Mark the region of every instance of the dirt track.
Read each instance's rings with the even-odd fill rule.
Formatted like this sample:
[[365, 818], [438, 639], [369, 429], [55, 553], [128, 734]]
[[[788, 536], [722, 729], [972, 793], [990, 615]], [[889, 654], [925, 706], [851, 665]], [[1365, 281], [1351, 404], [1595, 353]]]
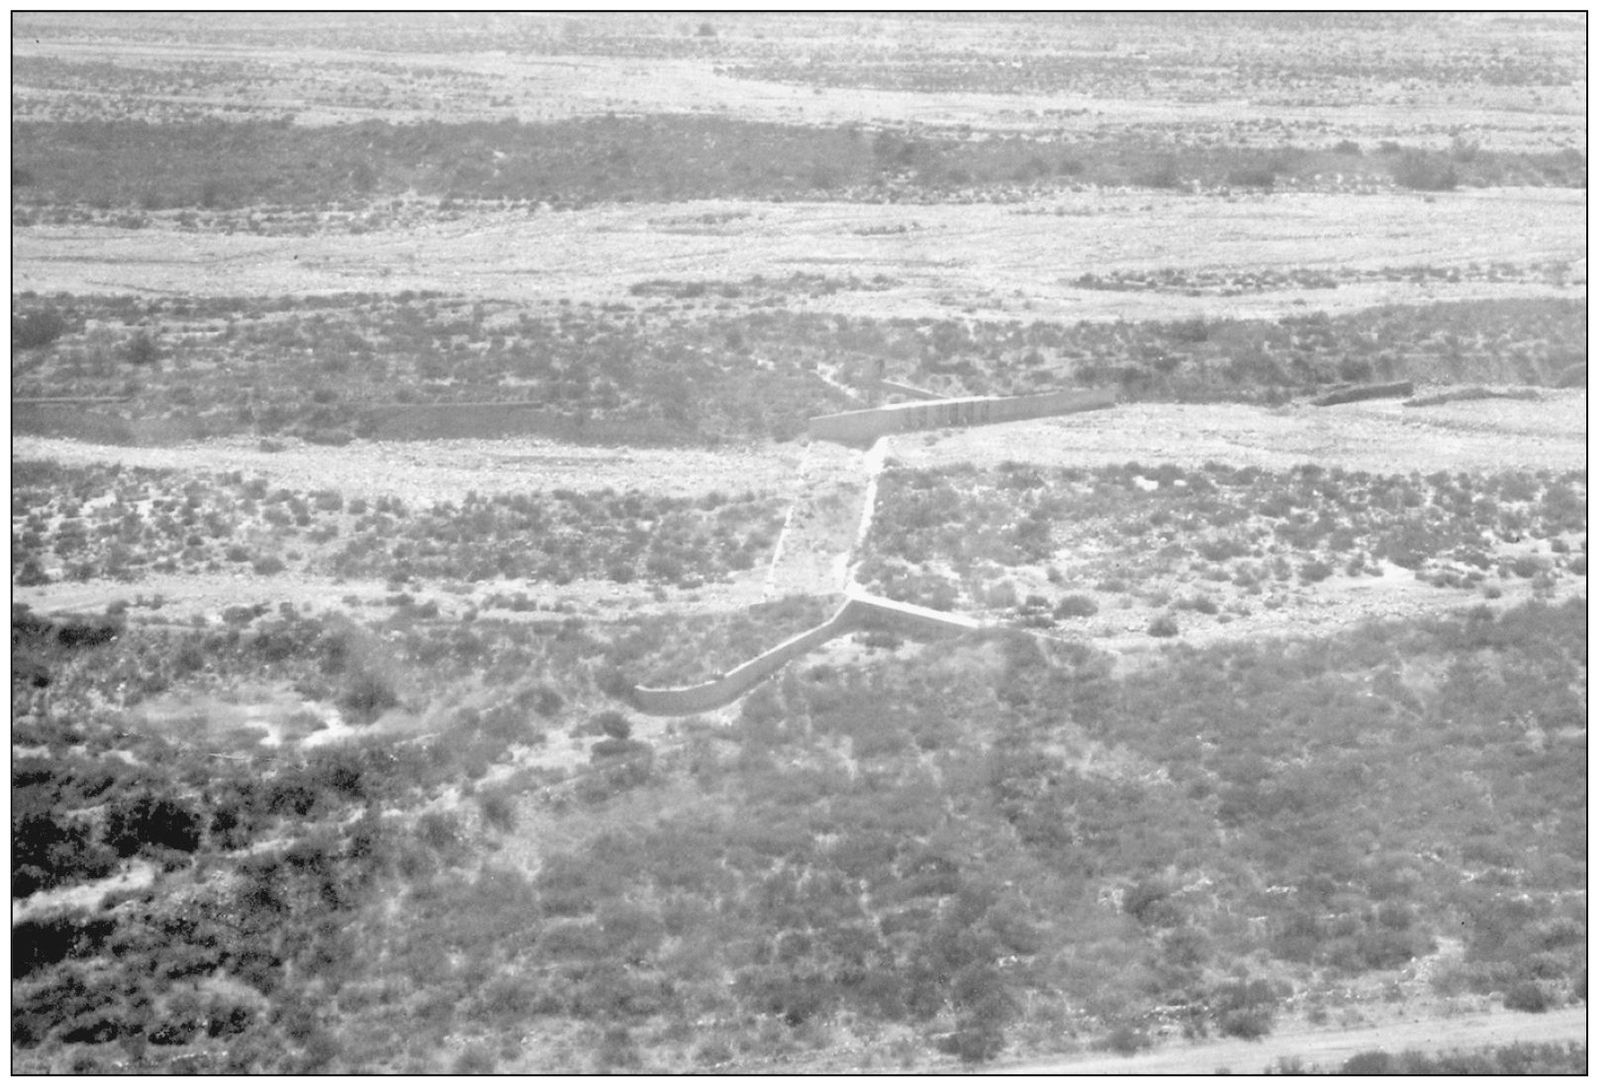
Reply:
[[1202, 1044], [1170, 1047], [1132, 1056], [1110, 1055], [1086, 1056], [1018, 1063], [991, 1071], [1004, 1074], [1211, 1074], [1222, 1069], [1237, 1074], [1258, 1074], [1285, 1058], [1296, 1058], [1309, 1067], [1333, 1071], [1353, 1055], [1373, 1050], [1437, 1052], [1474, 1049], [1519, 1041], [1588, 1043], [1588, 1020], [1586, 1006], [1537, 1014], [1505, 1012], [1461, 1017], [1400, 1020], [1357, 1029], [1278, 1032], [1261, 1041], [1218, 1040]]

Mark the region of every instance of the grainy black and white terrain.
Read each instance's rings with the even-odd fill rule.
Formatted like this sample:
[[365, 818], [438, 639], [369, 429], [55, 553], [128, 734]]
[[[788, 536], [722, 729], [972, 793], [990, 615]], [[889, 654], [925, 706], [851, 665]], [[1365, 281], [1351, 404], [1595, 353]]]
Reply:
[[[1586, 1070], [1586, 23], [1563, 15], [85, 15], [15, 14], [12, 43], [12, 1065], [15, 1072], [849, 1072], [999, 1067], [1570, 1072]], [[1026, 395], [1111, 387], [1112, 409], [885, 436], [868, 449], [808, 437], [810, 417], [912, 399]], [[751, 660], [815, 627], [809, 650], [755, 684]], [[679, 716], [675, 688], [716, 688], [724, 704]]]

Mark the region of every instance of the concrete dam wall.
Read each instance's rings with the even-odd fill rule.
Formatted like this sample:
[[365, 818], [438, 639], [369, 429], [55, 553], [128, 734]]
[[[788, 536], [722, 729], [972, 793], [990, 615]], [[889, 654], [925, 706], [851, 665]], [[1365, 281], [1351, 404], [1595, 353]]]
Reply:
[[1014, 397], [975, 397], [893, 404], [876, 408], [812, 417], [809, 422], [810, 437], [857, 444], [867, 443], [881, 436], [905, 431], [1014, 421], [1110, 407], [1116, 403], [1117, 391], [1111, 387], [1091, 390], [1065, 390], [1045, 394]]
[[633, 687], [633, 699], [640, 712], [656, 715], [684, 715], [708, 711], [731, 703], [791, 661], [844, 634], [866, 627], [912, 632], [962, 633], [982, 627], [976, 620], [873, 597], [858, 594], [845, 601], [828, 620], [735, 667], [717, 679], [695, 686], [662, 688]]

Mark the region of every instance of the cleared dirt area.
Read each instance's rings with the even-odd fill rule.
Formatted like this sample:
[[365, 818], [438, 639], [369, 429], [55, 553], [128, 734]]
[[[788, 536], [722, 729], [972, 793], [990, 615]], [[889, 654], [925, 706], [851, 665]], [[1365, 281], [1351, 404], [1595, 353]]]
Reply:
[[1070, 417], [893, 437], [892, 456], [906, 466], [921, 467], [1016, 460], [1051, 466], [1161, 461], [1194, 466], [1213, 460], [1229, 465], [1280, 469], [1311, 462], [1322, 466], [1389, 474], [1443, 470], [1525, 468], [1563, 471], [1587, 468], [1588, 403], [1585, 390], [1543, 391], [1541, 401], [1498, 399], [1452, 402], [1421, 409], [1405, 409], [1399, 401], [1375, 400], [1334, 407], [1136, 403]]
[[[1366, 282], [1229, 297], [1080, 289], [1063, 282], [1080, 274], [1140, 268], [1245, 268], [1376, 269], [1417, 264], [1572, 263], [1586, 256], [1586, 198], [1583, 192], [1548, 189], [1490, 189], [1425, 196], [1411, 193], [1200, 196], [1123, 191], [1087, 191], [1017, 204], [893, 205], [716, 201], [598, 207], [568, 212], [466, 211], [462, 219], [367, 233], [279, 237], [183, 233], [160, 213], [146, 230], [38, 225], [13, 235], [13, 289], [48, 293], [166, 293], [215, 296], [442, 290], [524, 301], [561, 298], [630, 302], [630, 286], [655, 279], [729, 281], [804, 273], [894, 278], [893, 288], [798, 299], [799, 307], [848, 315], [1006, 316], [1057, 321], [1129, 318], [1270, 317], [1319, 310], [1338, 312], [1381, 304], [1510, 296], [1583, 296], [1585, 284], [1541, 282]], [[729, 225], [689, 230], [687, 220], [733, 216]]]
[[[81, 443], [70, 440], [21, 436], [12, 440], [13, 458], [54, 460], [70, 466], [103, 463], [208, 474], [237, 471], [265, 478], [270, 484], [304, 490], [332, 489], [346, 496], [395, 496], [416, 509], [444, 501], [458, 502], [471, 491], [487, 495], [569, 488], [582, 491], [635, 489], [656, 495], [691, 497], [714, 493], [790, 492], [804, 447], [796, 443], [753, 444], [715, 451], [593, 447], [530, 439], [411, 442], [358, 442], [334, 448], [285, 440], [283, 450], [265, 453], [254, 438], [231, 438], [167, 447], [132, 447]], [[829, 444], [813, 448], [817, 471], [858, 468], [854, 451]]]
[[1460, 1017], [1425, 1016], [1386, 1021], [1357, 1028], [1338, 1030], [1302, 1025], [1255, 1042], [1225, 1040], [1170, 1046], [1132, 1056], [1096, 1055], [1021, 1063], [991, 1071], [1002, 1074], [1212, 1074], [1218, 1072], [1253, 1074], [1267, 1072], [1282, 1060], [1297, 1059], [1310, 1070], [1333, 1071], [1353, 1055], [1373, 1051], [1438, 1053], [1469, 1050], [1519, 1041], [1588, 1043], [1587, 1007], [1536, 1014], [1498, 1012]]
[[[1321, 636], [1340, 633], [1368, 619], [1389, 620], [1442, 615], [1480, 605], [1499, 611], [1534, 599], [1534, 592], [1523, 582], [1510, 582], [1497, 597], [1466, 591], [1437, 588], [1394, 566], [1382, 578], [1331, 580], [1312, 591], [1314, 596], [1287, 596], [1276, 609], [1253, 606], [1227, 622], [1187, 612], [1176, 614], [1179, 636], [1164, 640], [1150, 635], [1145, 629], [1161, 610], [1140, 605], [1120, 613], [1103, 612], [1077, 631], [1057, 636], [1088, 642], [1117, 655], [1121, 673], [1153, 663], [1163, 642], [1172, 641], [1193, 647], [1290, 636]], [[1588, 595], [1586, 581], [1579, 579], [1558, 584], [1547, 597], [1551, 603]]]

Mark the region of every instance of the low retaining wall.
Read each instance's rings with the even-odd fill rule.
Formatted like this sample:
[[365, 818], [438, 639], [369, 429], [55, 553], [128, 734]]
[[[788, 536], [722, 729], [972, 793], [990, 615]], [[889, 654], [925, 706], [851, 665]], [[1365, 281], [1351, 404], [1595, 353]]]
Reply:
[[974, 618], [858, 593], [847, 604], [858, 626], [906, 632], [923, 632], [962, 633], [982, 629], [985, 625]]
[[796, 657], [809, 652], [829, 640], [855, 629], [852, 602], [846, 601], [827, 621], [786, 641], [730, 670], [718, 679], [703, 684], [686, 687], [661, 688], [633, 687], [634, 702], [642, 712], [659, 715], [676, 715], [704, 712], [730, 703]]
[[1070, 390], [1030, 396], [954, 398], [928, 402], [905, 403], [810, 418], [808, 429], [811, 437], [851, 443], [865, 443], [884, 435], [913, 430], [1013, 421], [1109, 407], [1116, 403], [1116, 389], [1104, 388], [1092, 390]]
[[708, 711], [729, 704], [794, 659], [809, 652], [835, 637], [869, 626], [908, 632], [962, 633], [982, 627], [978, 620], [859, 594], [845, 601], [827, 621], [786, 641], [732, 669], [719, 678], [703, 684], [686, 687], [659, 688], [633, 687], [633, 699], [640, 712], [656, 715], [684, 715]]
[[1312, 404], [1316, 406], [1329, 406], [1370, 399], [1389, 398], [1409, 398], [1414, 392], [1413, 382], [1407, 381], [1357, 385], [1340, 388], [1315, 398]]

